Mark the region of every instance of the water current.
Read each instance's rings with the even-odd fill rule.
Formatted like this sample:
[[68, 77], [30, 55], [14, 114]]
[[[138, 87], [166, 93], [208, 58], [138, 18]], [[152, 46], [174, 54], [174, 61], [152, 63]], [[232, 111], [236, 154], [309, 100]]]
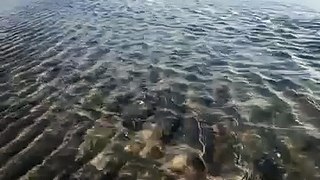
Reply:
[[254, 179], [256, 175], [266, 179], [320, 179], [320, 29], [320, 13], [305, 7], [286, 3], [261, 1], [159, 0], [37, 0], [24, 6], [0, 14], [0, 179], [154, 179], [200, 179], [206, 177], [210, 179]]

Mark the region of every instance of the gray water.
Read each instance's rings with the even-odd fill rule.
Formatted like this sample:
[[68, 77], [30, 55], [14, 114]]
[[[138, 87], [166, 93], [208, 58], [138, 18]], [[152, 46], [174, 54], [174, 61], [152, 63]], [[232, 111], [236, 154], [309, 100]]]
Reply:
[[[219, 176], [228, 179], [238, 179], [243, 176], [246, 170], [251, 171], [252, 161], [265, 153], [285, 168], [285, 179], [319, 179], [320, 149], [320, 83], [320, 13], [310, 8], [288, 3], [272, 2], [188, 0], [50, 0], [28, 2], [23, 6], [3, 8], [0, 18], [0, 179], [115, 179], [127, 173], [138, 179], [160, 179], [168, 170], [165, 165], [173, 156], [189, 151], [195, 151], [202, 155], [208, 169], [207, 177]], [[162, 130], [161, 140], [157, 139], [157, 145], [164, 149], [161, 157], [137, 155], [128, 157], [122, 152], [126, 145], [142, 139], [140, 134], [156, 127]], [[224, 143], [229, 144], [226, 139], [219, 142], [213, 132], [218, 124], [222, 124], [237, 140], [224, 149]], [[176, 179], [184, 175], [171, 174]]]

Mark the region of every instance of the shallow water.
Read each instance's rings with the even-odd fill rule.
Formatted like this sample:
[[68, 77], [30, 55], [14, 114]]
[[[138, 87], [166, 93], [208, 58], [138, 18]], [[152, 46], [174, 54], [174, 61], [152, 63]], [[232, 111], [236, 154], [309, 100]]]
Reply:
[[[285, 167], [287, 179], [319, 179], [320, 152], [320, 80], [320, 14], [310, 9], [294, 5], [271, 2], [186, 0], [122, 0], [118, 1], [104, 0], [55, 0], [51, 1], [38, 1], [0, 15], [0, 179], [54, 179], [104, 179], [111, 179], [126, 172], [144, 172], [159, 178], [164, 164], [173, 156], [193, 149], [201, 152], [208, 167], [214, 166], [208, 175], [234, 179], [243, 175], [243, 169], [249, 169], [253, 159], [264, 151]], [[142, 129], [150, 129], [155, 124], [160, 127], [165, 135], [165, 157], [160, 159], [128, 157], [119, 152], [129, 143], [138, 139]], [[216, 160], [219, 144], [214, 140], [212, 128], [217, 123], [227, 124], [240, 142], [231, 149], [237, 151], [232, 163]], [[254, 136], [259, 139], [260, 144], [247, 139]], [[139, 179], [149, 179], [142, 173], [136, 173]], [[223, 167], [215, 171], [218, 162]], [[114, 157], [120, 159], [113, 162]]]

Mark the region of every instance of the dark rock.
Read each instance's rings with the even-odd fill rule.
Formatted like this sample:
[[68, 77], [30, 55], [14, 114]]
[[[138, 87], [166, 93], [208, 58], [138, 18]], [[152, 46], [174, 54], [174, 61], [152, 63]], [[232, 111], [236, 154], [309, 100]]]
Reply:
[[186, 75], [185, 79], [189, 81], [196, 82], [202, 81], [201, 80], [197, 75], [193, 74], [189, 74], [187, 75]]
[[122, 118], [124, 119], [123, 124], [123, 126], [129, 129], [137, 131], [137, 130], [141, 130], [142, 128], [143, 123], [145, 122], [147, 118], [153, 115], [153, 106], [150, 104], [143, 101], [136, 101], [136, 102], [129, 105], [123, 107], [122, 112]]
[[205, 161], [205, 162], [210, 164], [213, 163], [214, 159], [214, 154], [215, 142], [213, 140], [215, 137], [215, 135], [212, 128], [206, 127], [202, 129], [204, 137], [205, 137], [204, 140], [203, 140], [206, 146], [205, 147], [205, 153], [203, 154], [203, 158]]
[[171, 89], [166, 89], [159, 91], [155, 92], [155, 94], [158, 98], [158, 101], [155, 103], [159, 106], [158, 107], [170, 109], [177, 111], [181, 112], [179, 113], [184, 113], [185, 111], [185, 107], [183, 106], [186, 99], [185, 95], [179, 92], [172, 91]]
[[142, 130], [144, 121], [143, 121], [140, 119], [125, 119], [122, 123], [123, 126], [131, 130], [136, 131]]
[[229, 87], [225, 85], [222, 85], [222, 86], [216, 89], [215, 92], [215, 99], [217, 104], [220, 105], [227, 103], [231, 98], [230, 91]]
[[121, 174], [120, 176], [119, 174], [118, 180], [136, 180], [136, 177], [130, 174]]
[[154, 117], [155, 124], [156, 122], [162, 130], [163, 131], [162, 134], [161, 140], [165, 143], [169, 143], [172, 139], [175, 133], [177, 133], [182, 124], [182, 117], [172, 111], [164, 109], [159, 109], [161, 110], [156, 111]]
[[152, 83], [157, 83], [160, 79], [160, 74], [159, 73], [160, 69], [158, 68], [152, 68], [150, 71], [149, 78]]
[[199, 156], [199, 155], [192, 153], [188, 155], [187, 162], [187, 166], [191, 166], [195, 169], [199, 171], [204, 172], [206, 170], [206, 166], [204, 162]]
[[142, 101], [136, 103], [134, 103], [130, 105], [124, 107], [122, 111], [122, 114], [123, 118], [135, 119], [136, 118], [146, 119], [148, 117], [152, 115], [153, 111], [151, 106], [147, 104]]
[[181, 128], [181, 132], [183, 135], [183, 139], [181, 140], [185, 141], [183, 142], [194, 148], [198, 150], [202, 151], [203, 147], [200, 141], [199, 142], [201, 131], [203, 129], [199, 129], [199, 123], [197, 118], [189, 116], [185, 116], [187, 117], [184, 117]]
[[128, 92], [128, 93], [117, 95], [119, 96], [115, 96], [117, 97], [115, 98], [118, 103], [121, 104], [126, 105], [124, 104], [129, 104], [131, 100], [134, 96], [134, 93], [132, 92]]
[[254, 160], [254, 172], [258, 172], [257, 173], [260, 177], [263, 180], [281, 180], [283, 179], [284, 171], [282, 167], [272, 158], [267, 155], [262, 156], [264, 157]]
[[201, 180], [205, 180], [206, 178], [206, 169], [207, 169], [205, 164], [203, 160], [199, 157], [199, 155], [192, 153], [193, 154], [189, 154], [187, 160], [187, 169], [185, 172], [185, 179], [188, 180], [192, 180], [196, 179]]
[[120, 104], [119, 104], [115, 102], [111, 102], [106, 104], [105, 105], [105, 109], [106, 107], [107, 111], [118, 113], [121, 111], [121, 107]]
[[[147, 153], [147, 157], [154, 159], [159, 159], [163, 157], [165, 155], [164, 148], [160, 145], [154, 144], [156, 145], [152, 145]], [[148, 142], [147, 145], [145, 146], [148, 146]]]
[[254, 106], [251, 111], [250, 117], [250, 121], [253, 122], [267, 122], [272, 123], [269, 121], [271, 121], [273, 114], [273, 112], [267, 109], [264, 109], [260, 107], [256, 106]]

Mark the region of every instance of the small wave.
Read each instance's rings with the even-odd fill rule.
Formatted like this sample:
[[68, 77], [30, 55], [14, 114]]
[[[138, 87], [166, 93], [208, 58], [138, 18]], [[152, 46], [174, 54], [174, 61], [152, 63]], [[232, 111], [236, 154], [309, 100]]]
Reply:
[[[52, 2], [37, 2], [32, 6], [18, 10], [9, 17], [1, 15], [0, 40], [0, 179], [26, 179], [37, 175], [41, 178], [56, 178], [83, 177], [89, 174], [111, 179], [118, 174], [123, 175], [124, 171], [134, 172], [142, 179], [141, 175], [163, 175], [160, 166], [171, 157], [188, 150], [201, 151], [205, 162], [211, 167], [219, 159], [222, 168], [208, 173], [222, 175], [236, 173], [230, 172], [236, 159], [233, 152], [243, 152], [243, 163], [253, 162], [249, 157], [257, 150], [271, 153], [277, 150], [290, 167], [294, 167], [300, 172], [287, 172], [291, 175], [296, 173], [308, 179], [290, 158], [284, 157], [290, 150], [287, 139], [295, 139], [297, 132], [307, 143], [303, 147], [306, 161], [315, 157], [311, 154], [316, 152], [315, 141], [307, 133], [306, 123], [315, 129], [320, 126], [316, 119], [320, 113], [317, 100], [319, 93], [319, 64], [316, 60], [319, 56], [318, 20], [298, 16], [294, 13], [286, 13], [292, 6], [265, 2], [264, 8], [256, 8], [253, 2], [243, 4], [236, 2], [213, 3], [203, 2], [188, 3], [177, 1], [125, 1], [94, 1], [90, 0], [70, 1], [57, 0]], [[266, 149], [250, 149], [248, 144], [241, 144], [243, 151], [233, 148], [220, 150], [227, 153], [220, 156], [214, 154], [226, 144], [211, 140], [233, 131], [243, 140], [250, 135], [261, 140]], [[165, 157], [159, 161], [147, 148], [141, 153], [131, 154], [123, 150], [132, 143], [139, 149], [139, 134], [159, 126], [161, 130], [161, 141], [145, 146], [156, 151], [156, 157]], [[135, 171], [136, 161], [143, 161], [141, 168], [145, 174]], [[232, 156], [230, 160], [219, 158]], [[145, 165], [153, 167], [151, 172]], [[112, 164], [104, 166], [104, 161]]]

